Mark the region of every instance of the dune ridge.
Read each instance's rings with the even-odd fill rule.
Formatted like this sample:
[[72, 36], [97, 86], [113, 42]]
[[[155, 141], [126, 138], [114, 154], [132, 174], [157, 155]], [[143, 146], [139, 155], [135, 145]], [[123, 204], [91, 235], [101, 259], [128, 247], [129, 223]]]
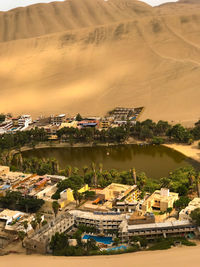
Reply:
[[48, 4], [39, 4], [23, 8], [19, 8], [6, 12], [0, 12], [0, 112], [30, 113], [34, 115], [64, 112], [68, 114], [75, 114], [79, 112], [86, 115], [102, 115], [116, 106], [145, 106], [145, 111], [140, 119], [151, 118], [155, 120], [164, 119], [171, 121], [186, 123], [191, 123], [199, 118], [200, 108], [198, 102], [200, 95], [200, 5], [200, 1], [169, 3], [153, 8], [142, 2], [131, 0], [111, 0], [107, 1], [99, 0], [71, 0], [64, 2], [56, 2]]

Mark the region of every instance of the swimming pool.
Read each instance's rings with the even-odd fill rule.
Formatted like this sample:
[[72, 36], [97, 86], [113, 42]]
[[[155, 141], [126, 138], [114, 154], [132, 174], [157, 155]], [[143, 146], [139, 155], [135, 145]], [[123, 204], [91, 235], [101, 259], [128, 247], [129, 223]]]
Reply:
[[113, 237], [107, 237], [97, 236], [89, 235], [85, 235], [84, 234], [83, 239], [94, 239], [96, 242], [106, 244], [106, 245], [111, 244], [113, 243], [112, 238]]
[[121, 249], [126, 250], [127, 248], [127, 247], [123, 245], [122, 245], [118, 247], [109, 248], [105, 250], [109, 251], [118, 250], [123, 250]]

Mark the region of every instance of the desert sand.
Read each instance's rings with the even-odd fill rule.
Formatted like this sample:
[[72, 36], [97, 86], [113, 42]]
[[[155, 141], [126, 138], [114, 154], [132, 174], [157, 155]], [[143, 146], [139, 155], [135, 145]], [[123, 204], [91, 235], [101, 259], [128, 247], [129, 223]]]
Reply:
[[195, 141], [194, 143], [190, 145], [184, 144], [176, 144], [178, 143], [172, 144], [167, 144], [163, 145], [166, 146], [177, 151], [190, 158], [198, 162], [200, 162], [200, 148], [199, 150], [198, 145], [199, 141]]
[[199, 101], [200, 97], [200, 1], [183, 1], [165, 4], [154, 8], [142, 2], [134, 0], [70, 0], [63, 2], [56, 2], [48, 4], [39, 4], [0, 13], [0, 112], [30, 113], [34, 115], [58, 113], [75, 114], [79, 112], [85, 115], [103, 115], [109, 110], [117, 106], [146, 106], [141, 119], [150, 118], [157, 120], [162, 119], [170, 121], [187, 123], [196, 121], [199, 117], [200, 109]]
[[0, 267], [9, 267], [13, 266], [18, 267], [41, 267], [45, 266], [52, 267], [79, 267], [77, 266], [86, 267], [103, 267], [101, 266], [110, 267], [119, 267], [123, 266], [130, 267], [144, 267], [148, 266], [153, 267], [175, 267], [179, 266], [184, 267], [199, 267], [200, 255], [200, 246], [194, 247], [187, 247], [175, 248], [163, 251], [145, 252], [133, 253], [120, 255], [110, 256], [103, 256], [81, 257], [56, 257], [50, 256], [28, 255], [16, 255], [2, 256], [0, 260]]

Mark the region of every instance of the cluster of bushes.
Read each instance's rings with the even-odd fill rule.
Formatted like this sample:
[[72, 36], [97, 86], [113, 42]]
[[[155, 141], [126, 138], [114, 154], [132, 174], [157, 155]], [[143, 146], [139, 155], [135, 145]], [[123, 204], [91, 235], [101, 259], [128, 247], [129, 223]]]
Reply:
[[25, 212], [29, 212], [34, 213], [38, 211], [44, 203], [45, 202], [41, 199], [37, 199], [28, 197], [27, 198], [22, 195], [21, 192], [15, 191], [7, 191], [5, 196], [0, 197], [0, 207], [2, 208], [6, 208], [15, 210], [19, 210]]
[[183, 245], [188, 246], [193, 246], [197, 245], [195, 243], [190, 241], [184, 237], [170, 237], [166, 238], [159, 238], [155, 240], [152, 243], [148, 249], [149, 250], [163, 250], [168, 249], [175, 245], [175, 243], [179, 242]]
[[60, 256], [83, 256], [90, 255], [90, 253], [95, 253], [96, 255], [99, 249], [96, 245], [96, 241], [93, 239], [91, 239], [87, 240], [87, 243], [83, 243], [81, 239], [81, 235], [82, 233], [79, 229], [73, 237], [74, 238], [77, 240], [77, 245], [75, 246], [70, 246], [68, 241], [69, 237], [64, 233], [60, 233], [62, 234], [57, 233], [53, 236], [52, 237], [50, 244], [50, 248], [52, 251], [53, 255]]
[[19, 148], [25, 145], [32, 145], [33, 147], [39, 142], [44, 142], [48, 140], [48, 136], [46, 132], [43, 128], [37, 128], [33, 129], [25, 131], [18, 131], [15, 133], [6, 133], [2, 135], [0, 135], [0, 150], [8, 149]]

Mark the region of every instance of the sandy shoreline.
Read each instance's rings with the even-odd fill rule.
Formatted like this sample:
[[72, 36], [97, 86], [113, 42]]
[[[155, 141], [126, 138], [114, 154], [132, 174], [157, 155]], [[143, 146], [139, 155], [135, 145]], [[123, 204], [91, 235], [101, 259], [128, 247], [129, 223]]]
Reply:
[[195, 247], [187, 247], [173, 248], [168, 250], [160, 251], [153, 251], [124, 254], [120, 255], [104, 256], [78, 257], [58, 257], [52, 256], [30, 255], [14, 255], [2, 256], [0, 260], [0, 267], [8, 267], [13, 266], [18, 267], [41, 267], [45, 266], [52, 267], [78, 267], [76, 266], [85, 267], [119, 267], [123, 266], [128, 267], [144, 267], [148, 266], [152, 267], [169, 267], [167, 266], [173, 267], [177, 266], [186, 267], [200, 267], [200, 247], [199, 245]]
[[165, 144], [163, 145], [169, 148], [173, 149], [181, 153], [187, 157], [192, 159], [200, 163], [200, 149], [198, 147], [198, 142], [200, 141], [195, 141], [192, 145], [182, 144], [176, 144], [178, 143], [172, 144]]

